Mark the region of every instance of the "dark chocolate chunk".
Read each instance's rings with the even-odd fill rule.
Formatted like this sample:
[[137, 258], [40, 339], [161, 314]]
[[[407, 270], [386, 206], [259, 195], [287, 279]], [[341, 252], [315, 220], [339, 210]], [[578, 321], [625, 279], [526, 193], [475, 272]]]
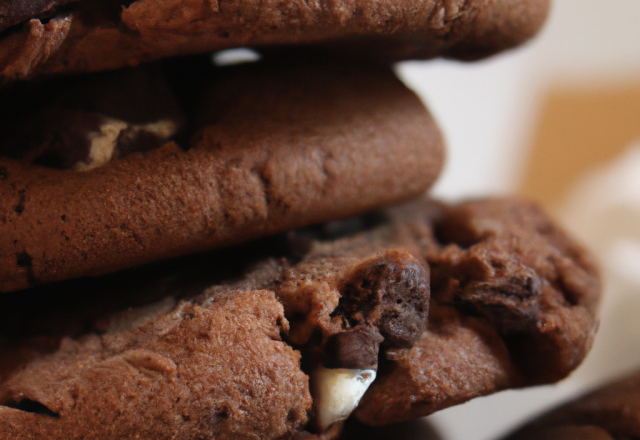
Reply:
[[24, 162], [60, 169], [88, 169], [105, 164], [112, 160], [137, 151], [147, 151], [160, 146], [178, 134], [186, 122], [179, 103], [161, 69], [150, 67], [144, 67], [82, 77], [61, 79], [36, 83], [19, 83], [0, 90], [0, 116], [2, 123], [0, 134], [0, 154]]
[[429, 274], [424, 264], [401, 253], [388, 251], [383, 255], [366, 262], [354, 269], [343, 281], [340, 290], [342, 298], [335, 314], [343, 314], [347, 320], [357, 325], [368, 325], [378, 328], [381, 335], [385, 338], [384, 345], [398, 347], [410, 347], [425, 329], [429, 306]]
[[360, 326], [340, 333], [335, 334], [328, 338], [325, 344], [324, 351], [325, 356], [324, 367], [329, 368], [362, 369], [377, 369], [379, 345], [383, 339], [375, 329]]

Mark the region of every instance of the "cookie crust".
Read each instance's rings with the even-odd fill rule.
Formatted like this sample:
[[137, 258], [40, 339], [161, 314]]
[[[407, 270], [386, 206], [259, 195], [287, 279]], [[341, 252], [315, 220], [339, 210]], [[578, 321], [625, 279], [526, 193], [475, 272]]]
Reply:
[[[50, 7], [66, 3], [53, 1], [42, 6], [49, 7], [44, 20], [37, 14], [14, 27], [13, 31], [0, 41], [0, 79], [7, 81], [51, 74], [89, 72], [116, 69], [170, 56], [183, 55], [237, 47], [268, 47], [279, 45], [316, 44], [385, 62], [442, 56], [466, 59], [478, 59], [517, 45], [534, 35], [542, 25], [549, 8], [549, 0], [390, 0], [375, 2], [360, 0], [345, 0], [326, 2], [291, 0], [283, 1], [271, 0], [258, 4], [241, 0], [189, 1], [178, 0], [119, 2], [110, 0], [94, 1], [82, 0], [64, 6]], [[5, 18], [4, 26], [16, 21], [19, 15], [14, 14], [14, 18]], [[63, 28], [56, 24], [68, 21], [68, 26]], [[0, 32], [3, 25], [0, 14]], [[48, 17], [57, 11], [52, 20]]]

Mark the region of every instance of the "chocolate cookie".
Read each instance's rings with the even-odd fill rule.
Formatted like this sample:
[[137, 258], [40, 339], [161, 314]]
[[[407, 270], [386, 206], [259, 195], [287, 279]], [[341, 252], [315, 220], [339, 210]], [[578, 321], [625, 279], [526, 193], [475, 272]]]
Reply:
[[559, 439], [612, 440], [638, 438], [640, 434], [640, 374], [636, 373], [630, 376], [607, 385], [561, 406], [540, 417], [509, 436], [508, 440], [542, 439]]
[[[417, 97], [399, 82], [388, 68], [344, 61], [266, 61], [250, 65], [215, 69], [202, 59], [184, 60], [165, 67], [163, 75], [148, 67], [144, 72], [129, 71], [39, 84], [21, 83], [2, 91], [0, 143], [7, 157], [0, 159], [0, 292], [81, 276], [96, 275], [157, 260], [192, 253], [327, 220], [343, 218], [421, 193], [436, 179], [443, 162], [442, 136]], [[113, 93], [118, 88], [132, 93]]]
[[[9, 437], [79, 438], [98, 431], [105, 437], [191, 438], [212, 437], [302, 438], [313, 433], [336, 433], [336, 423], [355, 409], [357, 418], [375, 426], [420, 416], [505, 388], [544, 383], [562, 378], [581, 361], [590, 345], [597, 324], [594, 315], [600, 285], [591, 258], [532, 205], [513, 201], [488, 201], [449, 206], [422, 200], [381, 213], [296, 231], [205, 256], [175, 262], [175, 273], [166, 269], [169, 263], [126, 271], [95, 280], [78, 280], [22, 292], [0, 311], [0, 332], [4, 337], [0, 367], [0, 419]], [[243, 276], [232, 282], [219, 282], [193, 298], [191, 291], [225, 274], [235, 258], [255, 259]], [[106, 316], [98, 315], [120, 295], [132, 304], [137, 292], [145, 297], [141, 307]], [[69, 316], [56, 313], [74, 306], [74, 289], [93, 293], [77, 295], [87, 306]], [[167, 284], [181, 286], [172, 297], [158, 298], [167, 293]], [[113, 287], [123, 282], [121, 292]]]
[[259, 3], [234, 0], [126, 1], [12, 0], [0, 7], [0, 82], [56, 73], [76, 73], [116, 69], [169, 56], [197, 53], [244, 46], [261, 47], [279, 45], [319, 44], [384, 61], [441, 56], [469, 59], [477, 59], [517, 45], [536, 33], [545, 19], [549, 6], [549, 0], [471, 0], [409, 0], [313, 2], [294, 0], [271, 0]]

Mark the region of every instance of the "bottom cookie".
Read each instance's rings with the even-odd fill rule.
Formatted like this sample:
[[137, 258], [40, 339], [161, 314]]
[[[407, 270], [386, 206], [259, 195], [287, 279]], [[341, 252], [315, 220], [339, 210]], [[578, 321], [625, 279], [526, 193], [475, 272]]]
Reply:
[[561, 406], [540, 417], [509, 436], [507, 440], [523, 440], [544, 439], [555, 440], [574, 439], [597, 440], [632, 439], [640, 437], [640, 371], [630, 376], [607, 385]]
[[[12, 294], [0, 312], [0, 350], [0, 439], [17, 438], [186, 438], [333, 438], [339, 430], [337, 423], [351, 413], [368, 425], [382, 425], [418, 417], [498, 390], [560, 380], [576, 367], [589, 349], [595, 332], [599, 282], [591, 257], [529, 203], [504, 200], [472, 202], [455, 206], [420, 200], [387, 211], [295, 231], [247, 245], [89, 280], [78, 280]], [[221, 281], [244, 267], [244, 274], [231, 281]]]

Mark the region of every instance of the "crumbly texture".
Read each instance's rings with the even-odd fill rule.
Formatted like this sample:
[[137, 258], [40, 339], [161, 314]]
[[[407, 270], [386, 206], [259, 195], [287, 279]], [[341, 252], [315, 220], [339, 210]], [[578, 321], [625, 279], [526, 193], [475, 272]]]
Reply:
[[[273, 256], [251, 264], [246, 274], [231, 282], [221, 282], [192, 298], [189, 285], [205, 284], [227, 272], [224, 260], [235, 259], [233, 249], [209, 258], [203, 266], [194, 268], [193, 257], [171, 274], [166, 268], [127, 271], [93, 283], [93, 300], [69, 317], [56, 311], [75, 306], [61, 301], [75, 289], [87, 290], [87, 284], [70, 282], [58, 286], [59, 301], [38, 306], [39, 298], [52, 298], [57, 285], [49, 286], [43, 297], [35, 289], [17, 294], [11, 311], [0, 310], [0, 333], [5, 336], [0, 361], [0, 423], [28, 438], [43, 429], [79, 436], [97, 429], [111, 429], [112, 437], [132, 438], [133, 426], [142, 423], [150, 436], [161, 437], [165, 425], [149, 422], [151, 416], [166, 419], [176, 438], [192, 438], [193, 429], [220, 433], [218, 438], [236, 438], [223, 429], [232, 426], [235, 433], [253, 433], [259, 438], [271, 438], [274, 432], [291, 439], [314, 435], [312, 400], [303, 400], [291, 416], [292, 403], [309, 394], [306, 376], [318, 363], [338, 367], [359, 367], [370, 360], [371, 345], [376, 344], [378, 375], [355, 412], [359, 420], [371, 425], [389, 424], [417, 417], [502, 389], [551, 382], [566, 376], [580, 362], [590, 347], [597, 324], [595, 316], [600, 281], [590, 256], [529, 203], [505, 200], [482, 201], [452, 206], [421, 200], [376, 215], [290, 232], [274, 239], [240, 247], [237, 258], [263, 253]], [[113, 289], [120, 282], [125, 305], [150, 286], [158, 294], [141, 302], [147, 305], [105, 317], [98, 313], [119, 294]], [[212, 424], [210, 414], [220, 394], [229, 400], [225, 419]], [[167, 282], [187, 289], [163, 300]], [[260, 416], [236, 410], [247, 404]], [[264, 386], [271, 391], [273, 400], [262, 398]], [[190, 402], [190, 391], [207, 398]], [[244, 382], [245, 373], [254, 379], [237, 386], [235, 377]], [[182, 397], [185, 407], [166, 396]], [[362, 356], [342, 356], [352, 350]], [[189, 414], [189, 420], [180, 421], [180, 414]], [[217, 376], [219, 371], [240, 373]]]
[[582, 360], [591, 346], [597, 326], [596, 309], [600, 291], [598, 274], [592, 257], [572, 241], [531, 203], [496, 200], [444, 207], [429, 229], [418, 223], [413, 226], [431, 272], [431, 301], [428, 328], [412, 348], [388, 350], [386, 356], [390, 372], [376, 380], [362, 400], [356, 414], [360, 420], [372, 425], [380, 425], [429, 414], [440, 409], [506, 388], [554, 382], [568, 375]]
[[57, 8], [64, 5], [74, 0], [4, 0], [0, 6], [0, 32], [12, 26], [29, 19], [40, 16], [46, 16]]
[[609, 384], [563, 405], [539, 417], [509, 436], [508, 440], [525, 440], [542, 438], [555, 440], [565, 439], [606, 440], [638, 438], [640, 434], [640, 372]]
[[[217, 299], [205, 308], [183, 303], [167, 315], [150, 319], [134, 331], [109, 333], [101, 336], [89, 335], [77, 341], [63, 340], [54, 355], [34, 360], [3, 384], [0, 399], [6, 405], [0, 409], [2, 421], [2, 438], [88, 438], [98, 431], [101, 438], [171, 438], [182, 439], [205, 438], [275, 438], [304, 426], [311, 403], [307, 377], [299, 368], [300, 356], [281, 340], [280, 332], [287, 329], [282, 307], [269, 291], [248, 291]], [[44, 414], [22, 411], [32, 401], [49, 409]]]
[[0, 157], [0, 291], [9, 291], [58, 280], [105, 273], [158, 260], [201, 251], [336, 218], [342, 218], [420, 194], [433, 183], [441, 168], [444, 156], [441, 134], [417, 97], [397, 80], [389, 68], [326, 58], [315, 61], [272, 60], [249, 65], [218, 69], [187, 59], [166, 68], [189, 121], [189, 128], [173, 141], [145, 153], [136, 152], [85, 172], [50, 168]]
[[[332, 2], [293, 0], [269, 0], [258, 4], [237, 0], [217, 0], [204, 2], [197, 0], [78, 1], [64, 6], [64, 2], [51, 1], [45, 5], [29, 0], [11, 0], [10, 4], [33, 3], [25, 20], [24, 8], [9, 8], [9, 16], [3, 17], [0, 8], [0, 30], [19, 21], [0, 41], [0, 79], [6, 81], [41, 75], [109, 70], [171, 56], [198, 53], [237, 47], [312, 44], [321, 45], [386, 62], [412, 58], [428, 58], [440, 55], [468, 59], [477, 59], [517, 45], [534, 35], [541, 26], [548, 12], [549, 0], [392, 0], [376, 2], [361, 0], [343, 0]], [[60, 20], [69, 20], [70, 27], [62, 33], [52, 29], [38, 30]], [[12, 38], [22, 34], [20, 43]]]

